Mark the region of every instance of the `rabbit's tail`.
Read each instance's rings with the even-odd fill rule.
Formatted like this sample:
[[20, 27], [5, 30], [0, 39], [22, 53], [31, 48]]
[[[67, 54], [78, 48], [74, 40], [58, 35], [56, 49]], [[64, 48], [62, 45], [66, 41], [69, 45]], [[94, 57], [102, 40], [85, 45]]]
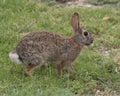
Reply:
[[9, 53], [9, 57], [11, 60], [13, 62], [17, 64], [23, 64], [23, 63], [20, 58], [16, 51], [14, 51], [16, 50], [12, 51]]

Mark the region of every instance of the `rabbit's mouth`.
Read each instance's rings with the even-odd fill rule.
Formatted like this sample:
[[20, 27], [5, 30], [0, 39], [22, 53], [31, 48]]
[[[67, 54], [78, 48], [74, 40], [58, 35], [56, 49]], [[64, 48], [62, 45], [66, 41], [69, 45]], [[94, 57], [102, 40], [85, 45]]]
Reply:
[[94, 42], [92, 41], [88, 43], [85, 43], [86, 46], [88, 46], [92, 44]]
[[87, 43], [84, 45], [88, 46], [92, 44], [91, 43]]
[[82, 45], [85, 46], [83, 45], [88, 46], [92, 44], [93, 43], [85, 43], [83, 42], [79, 45]]
[[91, 45], [93, 43], [93, 39], [89, 40], [89, 41], [84, 44], [88, 46]]

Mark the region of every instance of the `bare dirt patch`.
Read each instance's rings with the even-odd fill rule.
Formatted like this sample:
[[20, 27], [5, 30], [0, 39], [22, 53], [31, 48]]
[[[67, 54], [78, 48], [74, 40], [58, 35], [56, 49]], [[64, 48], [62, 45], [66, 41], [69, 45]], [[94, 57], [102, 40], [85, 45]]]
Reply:
[[87, 3], [87, 1], [85, 0], [72, 0], [74, 1], [70, 1], [65, 3], [67, 7], [73, 8], [74, 7], [80, 7], [93, 8], [102, 8], [102, 6], [97, 6]]
[[97, 90], [95, 94], [95, 96], [120, 96], [120, 92], [117, 92], [111, 89], [107, 88], [103, 91]]

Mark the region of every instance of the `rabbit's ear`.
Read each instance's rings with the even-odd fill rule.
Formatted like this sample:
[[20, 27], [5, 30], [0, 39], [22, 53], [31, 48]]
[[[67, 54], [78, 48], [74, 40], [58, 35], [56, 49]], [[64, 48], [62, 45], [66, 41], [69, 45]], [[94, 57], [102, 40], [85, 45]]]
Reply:
[[71, 21], [71, 25], [75, 33], [76, 32], [79, 30], [80, 27], [79, 24], [79, 14], [76, 12], [75, 12], [72, 17]]

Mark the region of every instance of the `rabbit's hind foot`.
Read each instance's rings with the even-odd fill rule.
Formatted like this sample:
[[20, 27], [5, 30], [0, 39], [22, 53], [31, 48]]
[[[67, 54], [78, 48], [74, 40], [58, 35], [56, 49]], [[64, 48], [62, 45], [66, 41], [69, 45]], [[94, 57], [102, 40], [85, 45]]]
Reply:
[[36, 68], [40, 67], [40, 64], [28, 64], [26, 67], [24, 73], [25, 71], [24, 75], [25, 73], [25, 76], [31, 76], [31, 74]]

